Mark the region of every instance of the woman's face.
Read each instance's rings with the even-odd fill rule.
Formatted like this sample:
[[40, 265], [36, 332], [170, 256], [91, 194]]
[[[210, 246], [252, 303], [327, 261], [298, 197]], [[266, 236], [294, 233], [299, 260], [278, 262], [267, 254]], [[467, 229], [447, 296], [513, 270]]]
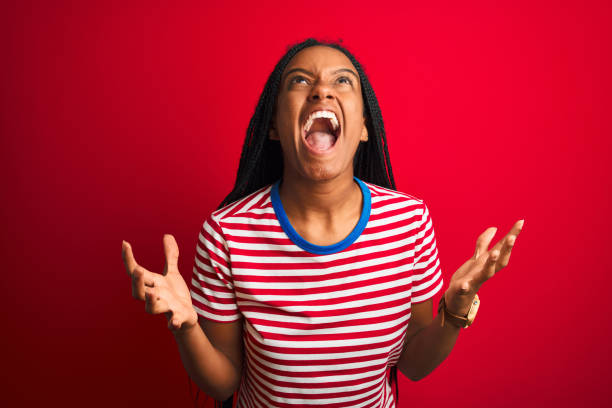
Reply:
[[285, 178], [304, 178], [315, 181], [331, 180], [341, 176], [353, 177], [353, 158], [360, 141], [367, 141], [368, 135], [363, 110], [363, 101], [358, 73], [350, 61], [341, 51], [325, 46], [314, 46], [302, 50], [291, 59], [282, 76], [270, 138], [280, 141], [283, 153]]

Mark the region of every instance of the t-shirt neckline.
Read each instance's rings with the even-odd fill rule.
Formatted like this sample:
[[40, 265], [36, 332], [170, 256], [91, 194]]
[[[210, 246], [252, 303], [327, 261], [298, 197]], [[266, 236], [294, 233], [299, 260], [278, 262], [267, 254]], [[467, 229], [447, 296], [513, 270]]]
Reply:
[[280, 198], [279, 191], [280, 180], [273, 184], [271, 191], [271, 201], [276, 215], [283, 230], [294, 244], [306, 251], [311, 253], [324, 255], [339, 252], [345, 249], [358, 239], [365, 228], [368, 222], [371, 210], [371, 194], [367, 185], [356, 177], [354, 178], [361, 190], [363, 198], [363, 205], [360, 217], [358, 223], [348, 236], [342, 240], [334, 244], [325, 246], [316, 245], [307, 241], [299, 235], [292, 226], [285, 212]]

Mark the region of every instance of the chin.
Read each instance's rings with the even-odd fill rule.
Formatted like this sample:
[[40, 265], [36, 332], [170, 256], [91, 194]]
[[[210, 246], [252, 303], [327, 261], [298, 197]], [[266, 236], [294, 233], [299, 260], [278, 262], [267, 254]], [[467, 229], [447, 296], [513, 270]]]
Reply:
[[334, 174], [327, 169], [323, 167], [318, 167], [320, 168], [316, 168], [312, 169], [311, 174], [311, 178], [314, 179], [318, 181], [323, 181], [328, 180], [334, 178]]
[[314, 181], [326, 181], [334, 179], [341, 175], [343, 173], [339, 169], [328, 166], [321, 166], [313, 165], [304, 169], [303, 175], [307, 178]]

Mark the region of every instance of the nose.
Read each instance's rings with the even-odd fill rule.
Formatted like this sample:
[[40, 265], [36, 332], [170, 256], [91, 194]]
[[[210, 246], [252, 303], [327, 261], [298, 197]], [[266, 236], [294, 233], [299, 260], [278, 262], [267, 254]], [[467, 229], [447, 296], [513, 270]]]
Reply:
[[324, 82], [319, 80], [314, 85], [311, 90], [309, 97], [310, 101], [317, 101], [325, 99], [333, 99], [334, 97], [333, 88], [328, 84]]

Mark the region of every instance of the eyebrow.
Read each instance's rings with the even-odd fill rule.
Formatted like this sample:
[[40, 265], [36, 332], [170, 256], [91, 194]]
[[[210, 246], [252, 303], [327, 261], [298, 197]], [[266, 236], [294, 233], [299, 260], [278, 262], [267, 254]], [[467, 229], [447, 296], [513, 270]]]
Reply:
[[[286, 73], [284, 78], [283, 79], [283, 80], [289, 76], [291, 74], [295, 72], [301, 72], [313, 77], [315, 77], [313, 73], [305, 69], [301, 68], [293, 68]], [[359, 76], [352, 70], [348, 68], [340, 68], [332, 73], [333, 75], [337, 74], [341, 72], [347, 72], [353, 75], [358, 80], [359, 80]]]

